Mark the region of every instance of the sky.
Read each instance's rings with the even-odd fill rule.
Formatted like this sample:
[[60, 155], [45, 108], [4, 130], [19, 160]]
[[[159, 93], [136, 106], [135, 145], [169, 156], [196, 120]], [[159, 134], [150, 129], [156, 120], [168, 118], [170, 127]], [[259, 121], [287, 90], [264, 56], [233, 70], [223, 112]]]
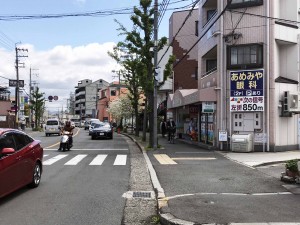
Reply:
[[[25, 64], [24, 68], [19, 68], [19, 79], [25, 80], [25, 92], [29, 93], [29, 87], [30, 67], [32, 70], [31, 76], [33, 82], [39, 86], [41, 92], [44, 92], [46, 100], [50, 96], [58, 96], [58, 101], [46, 102], [47, 110], [52, 111], [66, 107], [70, 93], [75, 91], [75, 87], [81, 79], [90, 79], [94, 81], [99, 79], [103, 79], [110, 82], [119, 80], [112, 71], [118, 69], [118, 66], [114, 60], [108, 56], [107, 52], [112, 50], [116, 43], [124, 40], [124, 36], [120, 36], [118, 30], [119, 26], [114, 20], [116, 19], [128, 29], [131, 30], [132, 24], [130, 20], [130, 14], [126, 14], [127, 10], [139, 5], [139, 0], [111, 0], [109, 1], [99, 0], [10, 0], [1, 2], [0, 15], [0, 86], [8, 87], [8, 79], [16, 79], [15, 60], [15, 47], [28, 50], [28, 53], [19, 51], [19, 55], [26, 56], [20, 58], [20, 62]], [[173, 11], [182, 10], [182, 7], [189, 6], [196, 0], [169, 0], [168, 8], [161, 20], [158, 32], [158, 37], [164, 36], [168, 37], [168, 31], [169, 19]], [[68, 14], [73, 15], [84, 15], [97, 11], [99, 12], [116, 11], [120, 14], [113, 13], [105, 16], [74, 16], [58, 18], [40, 18], [46, 15]], [[11, 16], [39, 16], [39, 19], [11, 19]], [[11, 96], [14, 96], [14, 89], [11, 89]], [[159, 4], [163, 1], [158, 0]]]

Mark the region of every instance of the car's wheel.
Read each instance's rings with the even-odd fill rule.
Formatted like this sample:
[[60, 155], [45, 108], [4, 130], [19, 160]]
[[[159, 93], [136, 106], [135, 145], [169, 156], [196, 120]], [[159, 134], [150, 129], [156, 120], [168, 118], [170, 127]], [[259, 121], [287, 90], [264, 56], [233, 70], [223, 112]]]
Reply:
[[29, 185], [29, 187], [34, 188], [39, 186], [41, 180], [41, 176], [42, 170], [41, 165], [40, 163], [36, 163], [36, 164], [33, 171], [33, 176], [32, 181]]
[[93, 140], [96, 138], [92, 135], [91, 138]]

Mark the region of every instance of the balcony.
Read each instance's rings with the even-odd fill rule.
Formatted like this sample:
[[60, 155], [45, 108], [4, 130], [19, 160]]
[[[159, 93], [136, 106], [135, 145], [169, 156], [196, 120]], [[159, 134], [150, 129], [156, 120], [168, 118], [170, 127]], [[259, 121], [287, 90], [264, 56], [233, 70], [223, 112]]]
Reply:
[[82, 96], [80, 95], [85, 95], [87, 93], [85, 91], [81, 91], [77, 93], [76, 93], [75, 97]]
[[205, 74], [206, 75], [202, 77], [200, 81], [201, 84], [199, 89], [203, 89], [212, 87], [217, 86], [217, 78], [219, 74], [218, 70], [215, 70], [209, 73]]
[[274, 33], [275, 39], [278, 41], [282, 41], [297, 44], [297, 36], [299, 32], [297, 26], [286, 23], [277, 22], [276, 20], [274, 28]]

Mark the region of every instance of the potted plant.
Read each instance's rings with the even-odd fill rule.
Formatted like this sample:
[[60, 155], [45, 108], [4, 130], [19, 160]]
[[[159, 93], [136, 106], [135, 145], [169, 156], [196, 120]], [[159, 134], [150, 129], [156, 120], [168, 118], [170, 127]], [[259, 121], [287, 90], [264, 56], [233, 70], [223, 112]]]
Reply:
[[288, 160], [285, 165], [286, 171], [286, 175], [290, 177], [297, 178], [295, 177], [299, 176], [298, 164], [298, 160], [296, 159], [292, 159], [294, 160]]

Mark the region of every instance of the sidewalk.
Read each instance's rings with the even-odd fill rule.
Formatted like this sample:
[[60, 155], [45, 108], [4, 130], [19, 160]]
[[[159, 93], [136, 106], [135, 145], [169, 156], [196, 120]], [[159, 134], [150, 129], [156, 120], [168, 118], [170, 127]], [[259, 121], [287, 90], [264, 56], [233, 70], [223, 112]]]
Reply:
[[[257, 209], [255, 216], [248, 215], [247, 219], [243, 218], [244, 220], [257, 221], [272, 221], [272, 214], [268, 215], [260, 215], [262, 210], [258, 208], [261, 207], [260, 199], [265, 197], [255, 198], [251, 194], [233, 193], [228, 193], [230, 196], [214, 193], [197, 193], [178, 196], [174, 198], [166, 197], [164, 191], [165, 187], [161, 187], [160, 182], [158, 179], [159, 171], [155, 171], [152, 165], [148, 166], [153, 184], [157, 194], [160, 209], [159, 213], [160, 213], [161, 224], [173, 224], [180, 225], [182, 224], [193, 225], [207, 224], [206, 222], [211, 220], [211, 218], [201, 218], [200, 213], [205, 214], [216, 213], [210, 210], [206, 212], [207, 203], [203, 205], [202, 201], [206, 198], [205, 195], [209, 196], [209, 199], [213, 199], [218, 203], [212, 207], [219, 207], [220, 198], [223, 205], [224, 206], [219, 208], [219, 213], [215, 214], [216, 221], [224, 218], [224, 219], [232, 222], [226, 224], [242, 224], [244, 223], [231, 223], [238, 220], [239, 220], [241, 215], [230, 207], [227, 207], [232, 204], [236, 207], [240, 207], [241, 213], [248, 210], [241, 202], [245, 201], [245, 199]], [[241, 153], [207, 150], [207, 152], [223, 156], [229, 160], [248, 167], [255, 167], [275, 163], [284, 162], [291, 159], [300, 159], [300, 151], [298, 150], [285, 152], [257, 152]], [[270, 188], [270, 192], [277, 193], [286, 193], [274, 197], [277, 202], [285, 202], [284, 204], [290, 207], [294, 204], [293, 200], [287, 197], [287, 201], [284, 197], [287, 193], [292, 194], [281, 186], [276, 188]], [[163, 139], [159, 134], [158, 141], [158, 145], [162, 144], [161, 148], [157, 152], [173, 154], [177, 150], [179, 145], [165, 144], [167, 139]], [[145, 148], [148, 146], [148, 135], [146, 142], [142, 142], [140, 137], [131, 136], [143, 151], [147, 161], [150, 161], [148, 154], [151, 154], [151, 150], [146, 152]], [[176, 139], [176, 142], [186, 147], [183, 147], [185, 151], [195, 150], [195, 147], [191, 141], [186, 139]], [[300, 223], [295, 223], [294, 219], [300, 222], [300, 218], [292, 217], [290, 223], [285, 223], [283, 224], [295, 225]], [[294, 205], [296, 213], [299, 208], [299, 205]], [[274, 223], [259, 223], [260, 225], [271, 224], [276, 224]], [[271, 204], [272, 201], [268, 199], [266, 204]], [[203, 150], [198, 145], [199, 151]], [[244, 224], [256, 224], [248, 222]], [[218, 194], [212, 197], [211, 194]], [[187, 182], [185, 185], [190, 186]], [[260, 185], [254, 184], [255, 187]], [[300, 188], [298, 184], [297, 190]], [[176, 189], [176, 185], [172, 188]], [[201, 220], [205, 220], [204, 224]], [[238, 195], [233, 197], [231, 195]], [[196, 223], [190, 221], [196, 221]], [[215, 224], [214, 222], [209, 224]]]

